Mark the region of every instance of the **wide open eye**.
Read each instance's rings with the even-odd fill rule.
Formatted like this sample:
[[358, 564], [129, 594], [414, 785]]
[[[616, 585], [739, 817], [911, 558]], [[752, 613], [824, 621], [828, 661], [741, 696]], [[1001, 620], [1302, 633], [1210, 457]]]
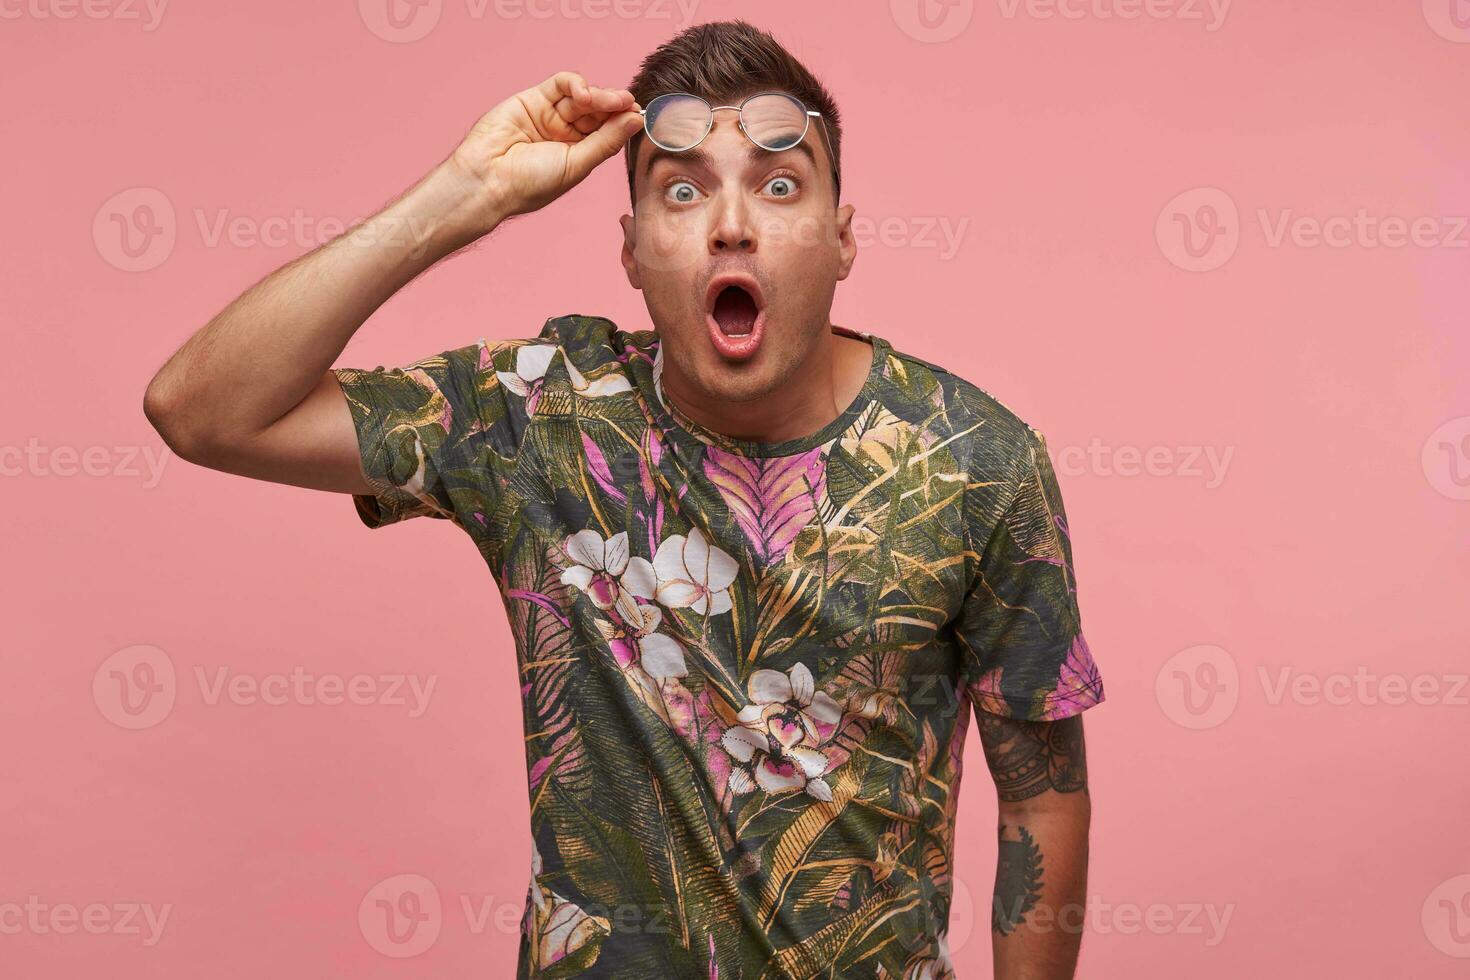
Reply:
[[788, 197], [794, 195], [798, 188], [797, 179], [788, 175], [777, 175], [765, 183], [763, 190], [775, 197]]
[[664, 193], [675, 203], [691, 203], [698, 193], [698, 188], [691, 182], [687, 180], [679, 180], [667, 186]]

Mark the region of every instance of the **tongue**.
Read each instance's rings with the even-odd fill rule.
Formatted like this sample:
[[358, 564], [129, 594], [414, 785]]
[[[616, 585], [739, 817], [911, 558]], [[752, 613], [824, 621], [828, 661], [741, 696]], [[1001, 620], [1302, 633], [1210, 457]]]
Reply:
[[713, 315], [722, 332], [732, 337], [751, 333], [758, 314], [757, 308], [751, 295], [739, 287], [728, 287], [719, 294], [714, 307]]

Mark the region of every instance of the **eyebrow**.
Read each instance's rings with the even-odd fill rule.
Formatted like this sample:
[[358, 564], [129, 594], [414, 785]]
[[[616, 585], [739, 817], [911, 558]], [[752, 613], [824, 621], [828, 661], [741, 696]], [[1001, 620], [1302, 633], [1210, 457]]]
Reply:
[[[711, 171], [715, 169], [712, 156], [703, 146], [697, 146], [690, 150], [682, 151], [670, 151], [654, 144], [643, 169], [645, 179], [658, 161], [667, 159], [677, 162], [694, 165]], [[760, 146], [752, 141], [747, 140], [747, 159], [767, 161], [796, 149], [807, 157], [814, 171], [818, 169], [814, 151], [806, 138], [791, 147], [781, 150], [770, 150]]]

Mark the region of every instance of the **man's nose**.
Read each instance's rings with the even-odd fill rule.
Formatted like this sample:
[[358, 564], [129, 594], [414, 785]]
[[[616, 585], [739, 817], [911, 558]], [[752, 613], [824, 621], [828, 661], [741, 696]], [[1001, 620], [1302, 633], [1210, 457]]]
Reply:
[[752, 252], [756, 249], [757, 235], [751, 219], [751, 211], [737, 190], [732, 192], [727, 189], [721, 191], [719, 203], [714, 206], [709, 238], [709, 249], [712, 255], [734, 251]]

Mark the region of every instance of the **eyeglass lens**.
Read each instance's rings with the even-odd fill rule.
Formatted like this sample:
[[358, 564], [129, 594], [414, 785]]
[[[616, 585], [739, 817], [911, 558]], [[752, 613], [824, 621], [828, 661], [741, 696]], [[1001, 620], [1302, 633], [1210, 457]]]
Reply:
[[[647, 109], [645, 122], [650, 138], [661, 147], [676, 152], [689, 149], [701, 142], [712, 126], [713, 114], [711, 107], [701, 99], [691, 95], [674, 93], [656, 98]], [[747, 135], [760, 146], [773, 151], [786, 149], [796, 145], [804, 135], [808, 118], [801, 104], [788, 96], [777, 93], [758, 95], [746, 101], [741, 108], [741, 118]]]

